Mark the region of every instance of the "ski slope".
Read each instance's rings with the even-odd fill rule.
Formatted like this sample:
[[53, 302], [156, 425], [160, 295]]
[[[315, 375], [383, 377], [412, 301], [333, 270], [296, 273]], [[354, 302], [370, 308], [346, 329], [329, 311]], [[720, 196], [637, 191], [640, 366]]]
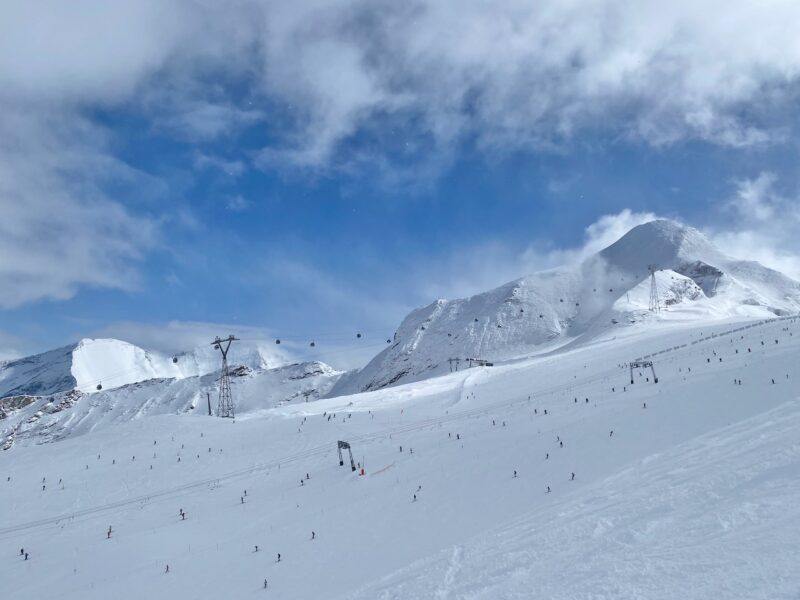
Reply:
[[[489, 368], [475, 368], [372, 392], [283, 405], [251, 412], [233, 422], [195, 414], [159, 414], [115, 423], [49, 444], [17, 446], [0, 454], [0, 501], [5, 508], [0, 530], [2, 580], [19, 598], [520, 598], [709, 598], [793, 598], [800, 589], [796, 540], [800, 538], [800, 441], [800, 373], [797, 368], [800, 333], [795, 318], [755, 322], [732, 318], [713, 324], [662, 322], [628, 337], [609, 334], [547, 356], [523, 358]], [[336, 440], [350, 441], [365, 476], [338, 465]], [[652, 355], [660, 383], [637, 371], [631, 386], [626, 362]]]

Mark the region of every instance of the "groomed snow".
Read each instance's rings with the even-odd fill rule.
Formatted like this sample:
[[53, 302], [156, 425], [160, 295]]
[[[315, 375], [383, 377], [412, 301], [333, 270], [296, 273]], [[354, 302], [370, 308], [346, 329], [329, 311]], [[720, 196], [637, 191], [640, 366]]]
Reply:
[[[796, 440], [800, 416], [799, 327], [793, 319], [751, 323], [739, 318], [713, 324], [656, 321], [627, 337], [609, 332], [580, 347], [487, 368], [476, 368], [374, 392], [285, 405], [253, 412], [235, 422], [193, 414], [152, 416], [116, 423], [50, 444], [16, 446], [0, 455], [0, 501], [5, 508], [0, 534], [4, 555], [0, 570], [5, 589], [22, 598], [541, 598], [790, 598], [797, 595], [800, 528], [800, 445]], [[364, 477], [338, 465], [336, 440], [350, 440]], [[625, 362], [651, 354], [660, 383], [643, 370], [631, 387]]]

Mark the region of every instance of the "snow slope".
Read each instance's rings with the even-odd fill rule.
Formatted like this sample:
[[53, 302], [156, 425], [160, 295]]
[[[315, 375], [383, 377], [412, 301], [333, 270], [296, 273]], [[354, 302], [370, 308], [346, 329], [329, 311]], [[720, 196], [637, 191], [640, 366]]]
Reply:
[[[129, 343], [113, 339], [83, 339], [77, 344], [29, 357], [0, 363], [0, 398], [25, 394], [42, 396], [75, 389], [88, 393], [96, 391], [99, 384], [106, 390], [149, 379], [194, 377], [214, 372], [220, 368], [219, 352], [210, 345], [171, 357], [154, 351], [148, 351]], [[290, 362], [286, 354], [268, 344], [239, 342], [231, 348], [230, 364], [246, 366], [253, 369], [273, 368]]]
[[[630, 329], [647, 332], [651, 321], [704, 321], [741, 316], [756, 318], [797, 313], [800, 308], [800, 283], [755, 262], [735, 260], [723, 254], [697, 230], [671, 221], [657, 220], [634, 228], [615, 243], [575, 267], [565, 267], [534, 274], [467, 299], [440, 300], [410, 313], [399, 326], [393, 344], [384, 350], [359, 372], [342, 379], [331, 392], [335, 395], [367, 391], [449, 372], [449, 358], [479, 358], [495, 362], [536, 352], [547, 352], [569, 343], [583, 343], [611, 330]], [[648, 265], [656, 265], [661, 305], [667, 309], [658, 315], [648, 313], [650, 290]]]
[[[13, 446], [58, 441], [70, 436], [81, 435], [117, 424], [154, 415], [186, 415], [195, 411], [207, 415], [209, 402], [214, 413], [217, 409], [219, 371], [208, 375], [166, 379], [149, 379], [117, 388], [88, 394], [75, 390], [30, 399], [30, 403], [18, 410], [6, 409], [7, 415], [0, 423], [0, 443], [7, 449]], [[241, 366], [232, 369], [231, 387], [237, 414], [251, 413], [285, 403], [317, 398], [327, 393], [341, 374], [324, 363], [309, 362], [268, 369], [253, 369]]]
[[[613, 330], [579, 346], [490, 368], [476, 368], [367, 393], [280, 405], [230, 421], [193, 414], [163, 414], [115, 423], [47, 445], [17, 445], [0, 455], [1, 546], [0, 579], [20, 598], [333, 598], [709, 598], [791, 598], [797, 596], [800, 528], [800, 400], [800, 331], [796, 318], [756, 322], [731, 317], [713, 323], [655, 321], [635, 336], [616, 336]], [[337, 463], [336, 440], [347, 440], [367, 473], [362, 477]], [[636, 370], [632, 386], [627, 361], [646, 355], [654, 358], [659, 384]]]

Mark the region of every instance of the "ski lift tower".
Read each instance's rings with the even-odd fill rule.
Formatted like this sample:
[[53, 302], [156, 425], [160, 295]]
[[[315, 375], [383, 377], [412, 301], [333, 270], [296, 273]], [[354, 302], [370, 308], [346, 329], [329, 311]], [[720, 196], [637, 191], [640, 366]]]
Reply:
[[658, 290], [655, 274], [656, 271], [660, 270], [658, 266], [654, 264], [648, 265], [651, 276], [650, 278], [651, 282], [650, 290], [649, 309], [650, 312], [660, 312], [660, 308]]
[[227, 359], [227, 354], [232, 342], [239, 339], [230, 334], [227, 338], [223, 339], [216, 337], [212, 344], [214, 348], [220, 350], [222, 357], [222, 365], [220, 381], [219, 397], [217, 411], [217, 416], [225, 418], [235, 418], [234, 406], [231, 395], [230, 382]]

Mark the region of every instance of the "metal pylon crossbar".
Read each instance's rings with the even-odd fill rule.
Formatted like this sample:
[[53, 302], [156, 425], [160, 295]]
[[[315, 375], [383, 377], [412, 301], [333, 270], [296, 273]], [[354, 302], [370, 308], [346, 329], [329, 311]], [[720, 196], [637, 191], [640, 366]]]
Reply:
[[634, 379], [633, 372], [635, 368], [645, 368], [649, 367], [651, 370], [653, 378], [653, 382], [656, 384], [658, 383], [658, 379], [655, 372], [653, 362], [644, 360], [646, 361], [634, 361], [629, 364], [630, 368], [630, 383], [634, 384]]
[[342, 449], [346, 449], [349, 453], [350, 462], [352, 471], [356, 471], [356, 467], [351, 448], [350, 444], [348, 442], [339, 440], [337, 444], [339, 463], [340, 467], [344, 465], [344, 461], [342, 453]]

